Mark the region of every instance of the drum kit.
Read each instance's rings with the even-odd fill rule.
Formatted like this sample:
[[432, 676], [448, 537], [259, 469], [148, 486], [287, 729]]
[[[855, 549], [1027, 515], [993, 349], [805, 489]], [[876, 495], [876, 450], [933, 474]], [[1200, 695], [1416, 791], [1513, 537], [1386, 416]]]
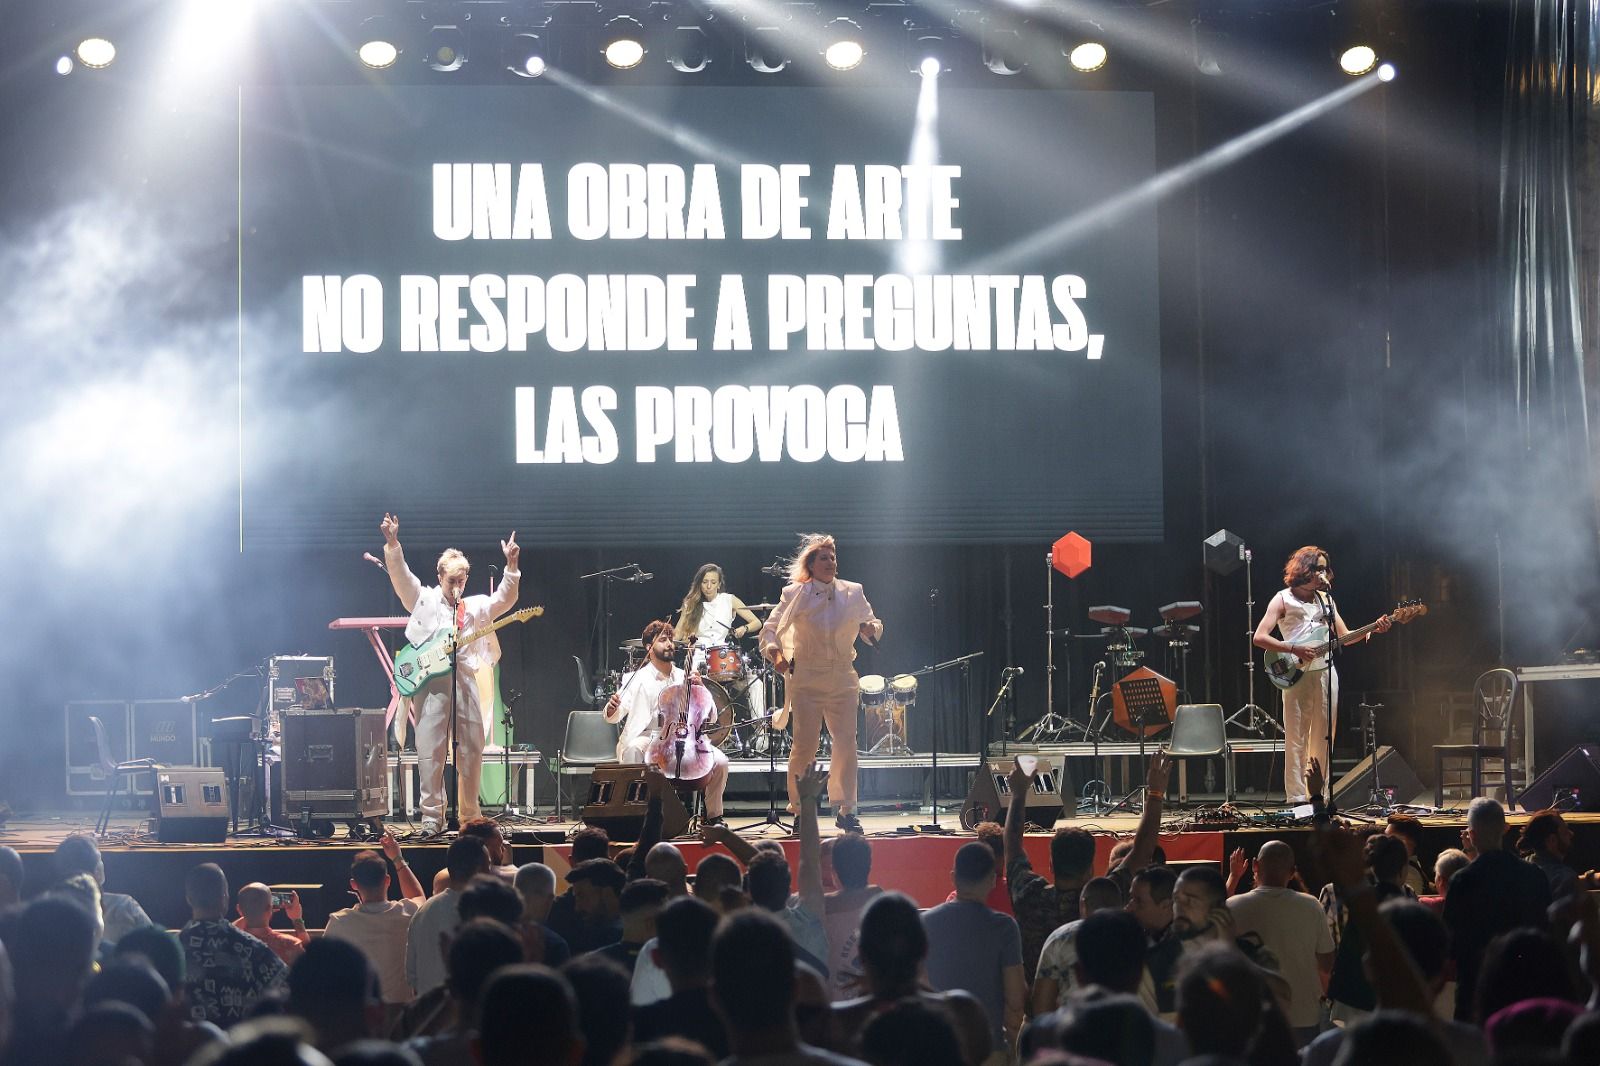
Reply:
[[[1149, 679], [1159, 679], [1161, 691], [1172, 688], [1172, 702], [1187, 694], [1187, 663], [1189, 650], [1200, 629], [1188, 621], [1199, 616], [1204, 609], [1198, 601], [1177, 601], [1158, 608], [1163, 623], [1153, 629], [1129, 625], [1133, 613], [1127, 608], [1110, 605], [1092, 606], [1087, 613], [1089, 621], [1100, 626], [1097, 632], [1075, 634], [1062, 631], [1059, 635], [1103, 643], [1102, 656], [1093, 669], [1087, 718], [1080, 722], [1049, 709], [1045, 715], [1017, 737], [1020, 742], [1061, 743], [1070, 741], [1103, 742], [1113, 739], [1105, 734], [1112, 725], [1137, 738], [1152, 736], [1167, 727], [1169, 720], [1156, 721], [1124, 710], [1124, 687], [1131, 684], [1135, 690]], [[1165, 643], [1163, 675], [1145, 666], [1147, 653], [1138, 643], [1154, 635]], [[1106, 683], [1111, 677], [1119, 678], [1112, 686]], [[1166, 680], [1176, 675], [1178, 682]]]

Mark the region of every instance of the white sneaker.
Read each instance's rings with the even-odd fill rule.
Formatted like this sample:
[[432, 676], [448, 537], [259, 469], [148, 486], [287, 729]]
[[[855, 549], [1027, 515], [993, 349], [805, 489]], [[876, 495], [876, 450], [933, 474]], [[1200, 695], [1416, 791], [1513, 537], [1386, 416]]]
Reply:
[[424, 818], [422, 822], [422, 834], [425, 836], [435, 836], [439, 834], [441, 830], [441, 826], [440, 822], [434, 819]]

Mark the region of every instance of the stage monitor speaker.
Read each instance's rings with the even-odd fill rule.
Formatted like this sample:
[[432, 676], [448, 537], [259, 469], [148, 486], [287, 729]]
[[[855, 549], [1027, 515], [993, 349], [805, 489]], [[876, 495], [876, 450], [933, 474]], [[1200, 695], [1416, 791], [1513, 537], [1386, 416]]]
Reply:
[[158, 841], [165, 843], [222, 843], [226, 837], [230, 811], [225, 773], [221, 768], [175, 767], [157, 772], [154, 805]]
[[657, 795], [661, 798], [663, 810], [662, 839], [669, 840], [686, 832], [689, 819], [687, 810], [668, 779], [660, 773], [642, 766], [609, 763], [596, 765], [591, 773], [589, 799], [581, 809], [580, 818], [586, 825], [604, 829], [612, 841], [638, 841], [641, 832], [649, 800]]
[[322, 710], [292, 709], [282, 712], [282, 791], [284, 816], [291, 819], [311, 814], [326, 819], [364, 820], [388, 814], [388, 778], [386, 716], [384, 708]]
[[[1377, 749], [1379, 787], [1391, 795], [1393, 803], [1410, 804], [1426, 791], [1420, 779], [1393, 747], [1381, 744]], [[1373, 756], [1367, 756], [1335, 783], [1333, 790], [1334, 804], [1341, 809], [1358, 807], [1371, 802], [1372, 768]]]
[[1580, 745], [1569, 750], [1545, 770], [1518, 795], [1517, 803], [1525, 811], [1537, 811], [1553, 807], [1563, 811], [1580, 811], [1591, 812], [1600, 810], [1600, 745]]
[[[1005, 823], [1011, 800], [1009, 777], [1014, 765], [1010, 760], [989, 760], [975, 772], [960, 814], [960, 824], [969, 831], [979, 823], [988, 821]], [[1053, 768], [1048, 760], [1040, 759], [1031, 794], [1026, 797], [1026, 822], [1044, 829], [1052, 829], [1059, 817], [1075, 817], [1075, 797], [1068, 773], [1064, 765], [1058, 770]]]

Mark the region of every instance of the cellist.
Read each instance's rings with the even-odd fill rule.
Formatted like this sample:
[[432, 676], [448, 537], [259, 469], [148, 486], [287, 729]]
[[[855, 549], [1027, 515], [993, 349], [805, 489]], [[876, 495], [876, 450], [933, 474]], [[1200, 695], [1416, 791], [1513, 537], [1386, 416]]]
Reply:
[[[709, 724], [715, 720], [715, 707], [710, 694], [696, 674], [686, 679], [684, 671], [673, 664], [675, 645], [671, 623], [658, 620], [646, 625], [641, 640], [647, 650], [647, 661], [637, 670], [625, 676], [618, 690], [604, 706], [605, 721], [622, 724], [617, 747], [618, 762], [637, 765], [646, 763], [651, 744], [663, 726], [663, 712], [676, 712], [687, 693], [691, 718]], [[684, 766], [686, 771], [690, 765], [689, 752], [695, 752], [708, 767], [701, 775], [681, 774], [685, 781], [704, 781], [706, 825], [723, 825], [723, 799], [728, 776], [728, 757], [692, 730], [686, 739]], [[674, 777], [674, 766], [670, 760], [663, 772]]]

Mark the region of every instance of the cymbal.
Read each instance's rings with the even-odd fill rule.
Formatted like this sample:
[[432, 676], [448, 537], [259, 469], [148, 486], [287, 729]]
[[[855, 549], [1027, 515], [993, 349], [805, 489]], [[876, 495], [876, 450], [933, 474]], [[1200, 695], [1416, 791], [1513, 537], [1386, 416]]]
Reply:
[[1124, 626], [1131, 617], [1131, 611], [1126, 608], [1109, 605], [1101, 605], [1088, 608], [1088, 616], [1090, 620], [1106, 626]]
[[779, 605], [775, 603], [756, 603], [744, 605], [751, 610], [770, 610]]
[[1172, 623], [1183, 622], [1204, 612], [1200, 601], [1177, 601], [1158, 608], [1161, 617], [1165, 622]]
[[631, 638], [622, 642], [618, 647], [622, 650], [643, 650], [644, 644], [641, 638]]

